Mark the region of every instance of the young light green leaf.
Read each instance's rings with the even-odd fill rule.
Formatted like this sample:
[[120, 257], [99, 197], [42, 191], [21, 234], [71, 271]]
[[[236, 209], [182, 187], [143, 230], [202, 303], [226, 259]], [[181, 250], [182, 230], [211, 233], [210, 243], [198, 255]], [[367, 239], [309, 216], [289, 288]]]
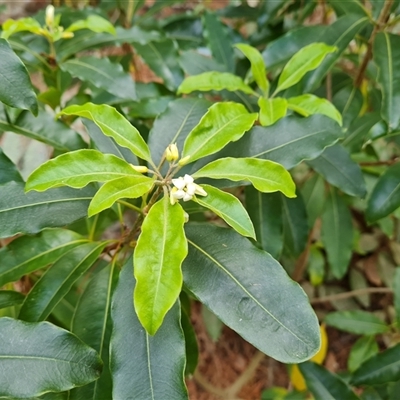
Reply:
[[294, 85], [300, 81], [307, 72], [317, 68], [328, 54], [337, 50], [335, 46], [330, 46], [324, 43], [312, 43], [298, 51], [288, 62], [285, 66], [279, 78], [277, 87], [274, 93], [277, 93]]
[[255, 231], [249, 216], [242, 204], [236, 197], [229, 193], [228, 193], [209, 185], [202, 185], [208, 196], [196, 196], [195, 201], [202, 206], [211, 210], [225, 221], [229, 225], [242, 235], [255, 239]]
[[205, 177], [213, 179], [226, 179], [234, 181], [250, 181], [254, 186], [258, 190], [265, 193], [280, 191], [288, 197], [296, 197], [295, 190], [295, 185], [288, 171], [283, 168], [280, 164], [267, 160], [248, 158], [222, 158], [208, 164], [193, 174], [193, 178]]
[[379, 353], [379, 348], [374, 336], [363, 336], [357, 340], [353, 345], [350, 352], [348, 360], [348, 368], [350, 372], [354, 372], [356, 370], [367, 360], [378, 353]]
[[178, 89], [178, 94], [186, 94], [195, 91], [209, 91], [214, 90], [218, 91], [227, 90], [233, 92], [239, 90], [249, 94], [254, 94], [254, 90], [250, 86], [246, 85], [240, 77], [230, 73], [224, 72], [211, 71], [209, 72], [205, 72], [198, 75], [190, 76], [184, 79]]
[[257, 84], [264, 94], [264, 96], [268, 96], [269, 84], [266, 75], [266, 69], [263, 58], [260, 52], [255, 48], [249, 45], [245, 44], [236, 44], [235, 47], [239, 49], [249, 60], [251, 64], [251, 68], [252, 74]]
[[134, 294], [134, 304], [137, 315], [141, 323], [150, 335], [154, 335], [161, 326], [166, 314], [177, 300], [182, 287], [182, 277], [181, 264], [187, 254], [187, 243], [183, 227], [185, 218], [183, 209], [179, 204], [171, 205], [168, 196], [164, 197], [152, 206], [144, 221], [134, 254], [134, 274], [137, 282]]
[[287, 100], [283, 98], [278, 98], [268, 99], [261, 97], [258, 100], [258, 104], [260, 109], [259, 117], [261, 126], [268, 126], [273, 125], [277, 121], [285, 116], [287, 111]]
[[130, 177], [126, 176], [112, 180], [107, 182], [101, 187], [93, 198], [89, 206], [88, 215], [90, 217], [110, 207], [118, 200], [122, 198], [137, 198], [150, 191], [154, 183], [154, 179], [141, 175]]
[[66, 108], [59, 113], [59, 115], [77, 115], [88, 119], [94, 122], [102, 131], [107, 136], [111, 136], [118, 144], [131, 150], [137, 156], [147, 161], [151, 162], [151, 158], [149, 149], [146, 143], [136, 128], [132, 126], [128, 120], [113, 107], [106, 105], [98, 105], [91, 103], [87, 103], [83, 105], [73, 105]]
[[7, 41], [3, 39], [0, 39], [0, 68], [1, 72], [0, 77], [0, 85], [1, 89], [0, 94], [0, 101], [12, 107], [26, 109], [30, 110], [36, 116], [38, 112], [38, 106], [36, 96], [31, 83], [28, 72], [25, 66], [13, 51]]
[[182, 157], [190, 156], [190, 162], [214, 153], [220, 150], [228, 143], [232, 141], [236, 141], [242, 137], [253, 125], [257, 118], [257, 114], [254, 113], [250, 114], [242, 104], [230, 102], [218, 103], [213, 104], [202, 118], [198, 124], [189, 134], [184, 144]]
[[0, 318], [0, 327], [3, 337], [0, 343], [0, 366], [2, 370], [0, 377], [0, 395], [9, 398], [34, 398], [48, 392], [60, 392], [90, 383], [98, 378], [102, 369], [102, 363], [97, 353], [71, 333], [47, 322], [29, 323], [8, 318]]
[[306, 117], [310, 115], [317, 114], [322, 114], [336, 121], [342, 127], [342, 117], [340, 113], [332, 103], [326, 99], [318, 97], [314, 95], [310, 94], [305, 94], [300, 96], [294, 97], [287, 99], [287, 107], [292, 110]]
[[24, 31], [28, 31], [37, 34], [41, 34], [42, 29], [38, 21], [33, 18], [21, 18], [17, 20], [11, 19], [6, 20], [2, 25], [2, 29], [1, 38], [8, 39], [12, 35], [16, 33]]
[[75, 188], [81, 188], [92, 182], [104, 182], [127, 176], [142, 176], [134, 170], [130, 164], [116, 156], [109, 154], [104, 154], [96, 150], [86, 149], [67, 153], [50, 160], [38, 167], [28, 178], [26, 185], [26, 191], [34, 190], [39, 191], [44, 191], [53, 187], [68, 186]]
[[72, 32], [83, 29], [88, 29], [92, 31], [97, 33], [106, 32], [115, 35], [116, 33], [115, 27], [107, 20], [97, 15], [91, 15], [85, 20], [80, 20], [75, 22], [68, 27], [65, 31], [68, 32]]
[[326, 324], [347, 332], [362, 335], [374, 335], [386, 332], [389, 330], [389, 326], [376, 316], [369, 312], [358, 310], [352, 311], [340, 311], [329, 313], [325, 318]]

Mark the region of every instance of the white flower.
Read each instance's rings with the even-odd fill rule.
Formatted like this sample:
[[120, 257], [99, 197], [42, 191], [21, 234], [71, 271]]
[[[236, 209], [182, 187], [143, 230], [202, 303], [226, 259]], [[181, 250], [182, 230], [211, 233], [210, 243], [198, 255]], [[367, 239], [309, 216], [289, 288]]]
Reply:
[[208, 196], [204, 189], [200, 186], [194, 183], [194, 178], [186, 173], [185, 176], [174, 179], [171, 180], [175, 187], [172, 188], [170, 192], [170, 201], [172, 205], [176, 203], [179, 199], [181, 199], [186, 202], [192, 199], [195, 194], [203, 196]]
[[54, 20], [54, 15], [55, 9], [53, 5], [48, 5], [46, 8], [45, 17], [45, 21], [47, 26], [50, 28], [53, 26]]

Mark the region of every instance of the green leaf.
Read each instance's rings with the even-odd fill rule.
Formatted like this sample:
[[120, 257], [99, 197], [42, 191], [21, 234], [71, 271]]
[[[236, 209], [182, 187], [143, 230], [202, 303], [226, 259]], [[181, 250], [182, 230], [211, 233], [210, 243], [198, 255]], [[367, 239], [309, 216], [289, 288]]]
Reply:
[[165, 112], [156, 119], [150, 132], [148, 142], [154, 162], [158, 165], [166, 149], [169, 144], [176, 143], [180, 153], [183, 148], [184, 142], [187, 136], [199, 123], [201, 119], [211, 105], [211, 103], [203, 99], [182, 98], [172, 101]]
[[0, 250], [0, 257], [2, 261], [0, 265], [0, 286], [4, 286], [7, 283], [17, 281], [23, 276], [31, 273], [52, 263], [68, 251], [77, 246], [88, 241], [75, 232], [63, 229], [46, 229], [36, 237], [28, 236], [24, 236], [16, 239]]
[[129, 73], [125, 72], [120, 64], [112, 63], [108, 58], [86, 57], [82, 57], [72, 59], [60, 64], [60, 68], [64, 71], [68, 72], [73, 77], [78, 77], [81, 81], [91, 83], [97, 88], [102, 89], [120, 98], [131, 100], [135, 100], [137, 99], [134, 81]]
[[363, 5], [360, 0], [349, 0], [345, 2], [338, 2], [334, 0], [329, 0], [329, 3], [333, 8], [338, 16], [350, 14], [356, 14], [361, 17], [370, 16], [369, 12]]
[[0, 318], [0, 329], [2, 336], [0, 347], [0, 363], [2, 371], [0, 375], [0, 396], [9, 396], [13, 398], [23, 398], [34, 397], [49, 392], [60, 392], [90, 383], [99, 377], [102, 367], [102, 363], [96, 352], [70, 333], [47, 322], [35, 323], [29, 323], [8, 318]]
[[166, 314], [177, 300], [182, 287], [182, 277], [181, 264], [187, 254], [187, 244], [183, 228], [184, 220], [184, 211], [179, 204], [171, 205], [166, 195], [151, 208], [144, 221], [134, 254], [134, 274], [137, 282], [134, 294], [134, 304], [137, 315], [143, 326], [150, 335], [154, 335], [160, 327]]
[[137, 156], [147, 161], [151, 161], [150, 152], [146, 143], [136, 128], [132, 126], [128, 120], [114, 108], [107, 105], [96, 105], [92, 103], [87, 103], [82, 106], [76, 105], [69, 106], [60, 112], [60, 115], [77, 115], [88, 119], [94, 122], [102, 131], [105, 135], [113, 138], [116, 142], [118, 144], [131, 150]]
[[135, 49], [154, 73], [164, 81], [164, 85], [171, 91], [175, 91], [182, 81], [183, 79], [183, 73], [178, 62], [179, 56], [175, 42], [170, 39], [165, 39], [162, 41], [149, 42], [146, 44], [135, 43]]
[[374, 61], [378, 68], [379, 73], [377, 78], [382, 90], [382, 103], [381, 114], [384, 120], [389, 124], [389, 132], [399, 127], [400, 121], [400, 92], [399, 88], [400, 80], [400, 39], [398, 35], [381, 32], [376, 35], [373, 48], [373, 55]]
[[197, 196], [195, 201], [202, 206], [209, 209], [224, 220], [229, 225], [242, 235], [256, 239], [253, 225], [247, 212], [240, 201], [235, 196], [231, 194], [209, 185], [201, 185], [208, 195], [203, 197]]
[[255, 230], [257, 241], [263, 249], [272, 255], [275, 259], [279, 259], [283, 246], [282, 209], [282, 205], [279, 193], [271, 193], [265, 194], [258, 191], [252, 186], [245, 186], [246, 202], [246, 208], [253, 223]]
[[189, 244], [189, 253], [183, 265], [184, 281], [189, 290], [223, 322], [264, 353], [282, 362], [288, 363], [301, 362], [313, 356], [320, 348], [320, 336], [318, 322], [305, 294], [298, 284], [292, 281], [278, 262], [267, 253], [257, 248], [247, 239], [230, 229], [226, 229], [207, 224], [186, 224], [186, 232]]
[[88, 29], [92, 31], [97, 33], [106, 32], [115, 35], [116, 31], [113, 25], [107, 20], [97, 15], [91, 15], [85, 20], [80, 20], [75, 22], [68, 27], [65, 31], [68, 32], [72, 32], [83, 29]]
[[0, 68], [1, 72], [0, 77], [0, 84], [1, 88], [0, 95], [0, 101], [12, 107], [30, 110], [34, 115], [38, 115], [38, 106], [35, 92], [31, 83], [27, 69], [11, 48], [8, 42], [4, 39], [0, 39]]
[[331, 102], [326, 99], [318, 97], [314, 95], [310, 94], [305, 94], [300, 96], [294, 97], [287, 99], [287, 107], [292, 110], [306, 117], [310, 115], [317, 114], [321, 114], [325, 115], [334, 120], [342, 127], [342, 117], [340, 113]]
[[211, 106], [195, 128], [190, 132], [186, 139], [183, 150], [182, 157], [190, 156], [190, 162], [214, 153], [222, 149], [227, 144], [232, 141], [236, 141], [242, 137], [253, 125], [258, 115], [254, 113], [250, 114], [242, 104], [230, 102], [224, 103], [216, 103]]
[[211, 71], [209, 72], [205, 72], [197, 75], [186, 77], [179, 87], [177, 93], [180, 94], [186, 94], [195, 91], [210, 91], [214, 90], [219, 91], [226, 90], [234, 92], [240, 90], [248, 94], [254, 94], [253, 88], [245, 84], [242, 78], [230, 73], [224, 72]]
[[236, 44], [235, 47], [239, 49], [249, 60], [251, 64], [251, 69], [254, 79], [261, 90], [263, 91], [264, 95], [268, 95], [269, 85], [266, 75], [266, 69], [263, 58], [260, 52], [255, 48], [249, 45], [241, 43], [243, 44]]
[[331, 184], [337, 187], [347, 194], [363, 198], [365, 197], [367, 192], [363, 175], [360, 166], [352, 160], [348, 151], [339, 144], [332, 145], [333, 146], [326, 148], [324, 152], [317, 158], [308, 162], [311, 167], [320, 174]]
[[380, 319], [371, 313], [359, 310], [352, 311], [340, 311], [329, 313], [325, 318], [326, 324], [347, 332], [362, 335], [374, 335], [386, 332], [389, 330], [389, 326]]
[[267, 99], [260, 97], [258, 100], [258, 104], [260, 108], [260, 113], [259, 117], [261, 126], [268, 126], [272, 125], [280, 119], [286, 115], [287, 109], [287, 100], [283, 98], [279, 98]]
[[84, 342], [96, 350], [99, 354], [104, 364], [103, 370], [99, 379], [91, 384], [74, 390], [70, 393], [69, 400], [100, 400], [112, 398], [112, 384], [111, 375], [109, 367], [109, 347], [112, 325], [110, 314], [111, 308], [111, 300], [112, 294], [115, 288], [118, 276], [115, 268], [115, 264], [111, 263], [93, 277], [85, 289], [81, 296], [75, 311], [71, 327], [71, 331]]
[[76, 132], [69, 128], [63, 123], [59, 121], [55, 121], [51, 115], [45, 111], [40, 110], [36, 118], [28, 112], [23, 112], [14, 123], [10, 123], [7, 119], [0, 117], [0, 131], [10, 131], [50, 145], [56, 149], [64, 152], [67, 151], [80, 149], [87, 146], [80, 135]]
[[132, 294], [135, 289], [135, 282], [132, 272], [132, 263], [130, 259], [122, 270], [118, 284], [113, 295], [111, 313], [113, 325], [110, 347], [110, 367], [113, 379], [113, 399], [152, 399], [156, 400], [177, 399], [188, 399], [187, 391], [184, 383], [185, 357], [185, 344], [180, 319], [180, 309], [178, 301], [166, 315], [163, 323], [154, 336], [150, 336], [142, 326], [137, 317], [132, 302]]
[[23, 182], [23, 180], [18, 170], [14, 164], [0, 148], [0, 185], [13, 181], [18, 182]]
[[94, 196], [89, 206], [88, 215], [90, 217], [110, 207], [118, 200], [122, 198], [129, 198], [131, 199], [140, 197], [151, 190], [154, 184], [155, 179], [140, 175], [136, 176], [130, 177], [126, 176], [109, 181], [104, 184]]
[[123, 177], [137, 177], [142, 176], [137, 172], [125, 161], [111, 154], [104, 154], [96, 150], [86, 149], [67, 153], [50, 160], [38, 167], [28, 178], [26, 185], [26, 191], [34, 190], [39, 191], [44, 191], [51, 188], [63, 186], [69, 186], [75, 188], [81, 188], [87, 185], [91, 182], [104, 182]]
[[367, 203], [366, 217], [369, 222], [374, 222], [388, 215], [400, 206], [400, 162], [388, 168], [378, 180], [372, 191]]
[[208, 164], [193, 174], [193, 178], [205, 177], [213, 179], [228, 179], [234, 181], [248, 181], [252, 183], [257, 190], [266, 193], [280, 191], [288, 197], [295, 197], [295, 185], [289, 173], [281, 165], [271, 161], [249, 158], [236, 159], [234, 158], [222, 158]]
[[334, 66], [343, 53], [347, 48], [350, 43], [355, 37], [359, 31], [368, 25], [369, 21], [369, 17], [362, 17], [352, 14], [339, 17], [335, 22], [328, 26], [318, 40], [332, 46], [336, 47], [338, 50], [327, 55], [318, 68], [308, 74], [305, 79], [304, 86], [304, 92], [312, 92], [320, 86], [322, 80], [326, 75]]
[[322, 62], [327, 55], [336, 51], [336, 47], [328, 45], [324, 43], [312, 43], [299, 50], [288, 62], [285, 66], [279, 78], [277, 87], [275, 93], [279, 92], [292, 86], [299, 82], [307, 72], [316, 69]]
[[[69, 188], [63, 188], [53, 189], [44, 193], [24, 193], [24, 184], [14, 182], [10, 182], [1, 186], [0, 207], [0, 238], [10, 237], [20, 233], [34, 234], [40, 231], [47, 227], [58, 227], [67, 225], [87, 215], [87, 209], [90, 201], [94, 194], [93, 187], [88, 187], [83, 189], [77, 190]], [[9, 203], [12, 198], [12, 204]]]
[[395, 273], [393, 279], [393, 291], [394, 301], [393, 301], [395, 309], [396, 315], [397, 324], [400, 326], [400, 268], [396, 268]]
[[350, 352], [348, 360], [348, 368], [350, 372], [354, 372], [356, 370], [367, 360], [378, 353], [379, 353], [379, 348], [375, 340], [374, 336], [363, 336], [357, 340], [353, 345]]
[[386, 384], [389, 382], [397, 382], [400, 378], [400, 344], [398, 344], [393, 347], [373, 356], [361, 365], [360, 368], [355, 371], [351, 380], [351, 383], [355, 385], [374, 385]]
[[324, 368], [324, 367], [312, 362], [306, 362], [299, 365], [300, 370], [306, 382], [307, 387], [316, 399], [333, 400], [343, 399], [350, 400], [357, 400], [359, 398], [344, 381]]
[[309, 258], [307, 267], [307, 271], [309, 276], [310, 282], [313, 286], [318, 286], [322, 284], [324, 280], [325, 272], [325, 258], [323, 252], [319, 248], [315, 246], [311, 246], [309, 250]]
[[242, 157], [253, 157], [271, 160], [281, 164], [286, 168], [290, 169], [304, 160], [309, 160], [318, 157], [326, 147], [332, 145], [339, 139], [342, 134], [341, 130], [337, 123], [322, 115], [314, 115], [307, 118], [302, 118], [295, 116], [289, 116], [280, 120], [275, 124], [269, 127], [261, 127], [257, 126], [252, 129], [240, 140], [236, 143], [228, 146], [221, 156]]
[[301, 193], [305, 204], [308, 221], [308, 224], [310, 228], [314, 226], [316, 220], [321, 214], [323, 210], [325, 202], [325, 185], [324, 180], [319, 174], [315, 174], [305, 182], [301, 189]]
[[232, 46], [232, 38], [227, 33], [227, 29], [220, 20], [216, 13], [205, 12], [202, 19], [204, 30], [204, 35], [207, 40], [213, 56], [215, 60], [226, 67], [227, 71], [234, 72], [234, 54]]
[[46, 319], [54, 308], [69, 291], [73, 285], [96, 261], [104, 248], [109, 242], [103, 242], [99, 243], [87, 243], [76, 247], [62, 256], [44, 273], [31, 290], [26, 297], [19, 314], [19, 318], [31, 322], [35, 322]]
[[190, 76], [193, 75], [198, 75], [207, 72], [215, 71], [222, 72], [226, 72], [226, 67], [218, 62], [214, 59], [200, 54], [195, 50], [189, 50], [187, 51], [181, 52], [179, 59], [179, 63], [186, 74]]
[[345, 202], [335, 189], [331, 188], [325, 205], [325, 209], [322, 215], [322, 221], [321, 238], [327, 253], [328, 260], [332, 273], [335, 278], [340, 279], [346, 274], [352, 254], [353, 234], [353, 227], [351, 214]]
[[28, 31], [37, 34], [41, 34], [41, 27], [38, 21], [33, 18], [21, 18], [17, 20], [11, 19], [6, 20], [2, 25], [2, 29], [1, 38], [8, 39], [12, 35], [16, 33], [24, 31]]
[[12, 306], [21, 304], [24, 300], [25, 296], [21, 293], [13, 290], [0, 290], [0, 309], [5, 308]]

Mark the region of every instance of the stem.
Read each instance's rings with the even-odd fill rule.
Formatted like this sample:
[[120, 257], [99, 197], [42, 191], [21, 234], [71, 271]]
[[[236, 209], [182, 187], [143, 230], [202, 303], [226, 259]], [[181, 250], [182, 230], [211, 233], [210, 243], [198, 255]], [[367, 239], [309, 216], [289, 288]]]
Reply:
[[387, 293], [391, 293], [394, 291], [390, 288], [382, 288], [370, 287], [372, 288], [367, 288], [359, 289], [347, 292], [341, 293], [336, 294], [323, 297], [312, 299], [310, 301], [311, 304], [317, 304], [332, 301], [344, 299], [361, 295], [365, 294], [380, 293], [384, 294]]
[[399, 160], [400, 159], [396, 158], [392, 160], [383, 161], [369, 162], [361, 162], [358, 164], [362, 167], [369, 166], [383, 166], [387, 165], [388, 166], [396, 164]]
[[134, 210], [140, 214], [143, 214], [143, 210], [140, 208], [130, 203], [123, 200], [117, 200], [117, 204], [118, 203], [127, 207]]
[[94, 236], [98, 220], [99, 216], [99, 214], [96, 214], [93, 220], [93, 222], [90, 228], [89, 235], [89, 240], [93, 241]]

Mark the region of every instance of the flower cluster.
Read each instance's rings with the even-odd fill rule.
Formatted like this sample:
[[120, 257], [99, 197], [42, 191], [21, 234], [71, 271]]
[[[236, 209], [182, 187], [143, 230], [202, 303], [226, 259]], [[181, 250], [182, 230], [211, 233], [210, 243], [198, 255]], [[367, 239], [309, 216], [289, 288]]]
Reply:
[[186, 173], [184, 177], [180, 177], [176, 179], [172, 179], [172, 183], [176, 186], [172, 188], [170, 192], [170, 201], [172, 205], [176, 203], [179, 199], [183, 199], [184, 202], [191, 200], [195, 194], [203, 196], [208, 196], [204, 189], [200, 186], [194, 183], [194, 179]]

